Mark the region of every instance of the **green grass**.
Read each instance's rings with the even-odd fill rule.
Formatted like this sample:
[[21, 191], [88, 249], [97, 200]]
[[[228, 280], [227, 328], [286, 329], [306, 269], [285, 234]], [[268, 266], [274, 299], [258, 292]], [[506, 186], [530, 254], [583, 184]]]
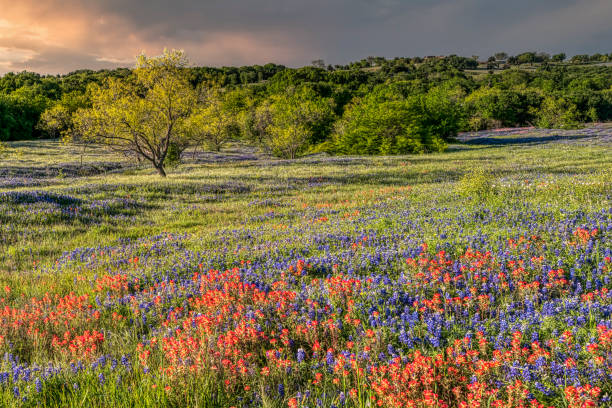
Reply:
[[8, 145], [14, 150], [1, 166], [19, 176], [26, 176], [33, 169], [41, 174], [52, 166], [70, 168], [71, 176], [45, 178], [36, 186], [0, 187], [0, 191], [23, 191], [36, 190], [68, 195], [88, 204], [96, 200], [125, 199], [138, 201], [132, 209], [117, 208], [116, 214], [132, 217], [128, 222], [108, 215], [94, 217], [87, 215], [74, 219], [35, 217], [1, 214], [0, 268], [6, 280], [27, 273], [33, 264], [49, 264], [63, 252], [79, 247], [113, 244], [121, 237], [137, 238], [165, 232], [187, 232], [206, 239], [214, 230], [244, 226], [245, 220], [268, 213], [272, 207], [247, 205], [254, 200], [273, 199], [284, 204], [278, 211], [287, 213], [320, 203], [339, 203], [348, 201], [347, 208], [383, 200], [385, 196], [376, 197], [371, 191], [393, 187], [410, 186], [410, 199], [423, 205], [443, 203], [447, 207], [471, 205], [471, 199], [453, 194], [460, 189], [458, 182], [476, 168], [484, 170], [498, 193], [487, 198], [493, 205], [502, 206], [508, 196], [543, 204], [551, 204], [574, 208], [582, 206], [606, 206], [601, 197], [610, 191], [612, 176], [612, 147], [606, 143], [599, 145], [550, 143], [491, 146], [453, 145], [444, 154], [386, 157], [348, 157], [335, 160], [317, 156], [292, 162], [267, 160], [237, 162], [227, 161], [209, 164], [186, 163], [171, 171], [167, 179], [161, 179], [146, 165], [133, 162], [98, 147], [88, 147], [83, 159], [84, 167], [116, 162], [119, 169], [90, 176], [78, 177], [80, 147], [64, 146], [54, 141], [28, 141]]

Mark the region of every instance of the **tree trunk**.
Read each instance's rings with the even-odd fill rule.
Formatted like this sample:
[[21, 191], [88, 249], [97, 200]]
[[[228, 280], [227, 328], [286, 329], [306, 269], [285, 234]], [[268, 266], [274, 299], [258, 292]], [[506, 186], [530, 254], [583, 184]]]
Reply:
[[86, 145], [83, 141], [82, 146], [82, 150], [80, 160], [80, 167], [82, 170], [83, 166], [83, 157], [85, 153], [85, 149]]
[[167, 176], [165, 171], [163, 167], [163, 165], [158, 165], [160, 166], [155, 166], [156, 169], [161, 177], [165, 177]]

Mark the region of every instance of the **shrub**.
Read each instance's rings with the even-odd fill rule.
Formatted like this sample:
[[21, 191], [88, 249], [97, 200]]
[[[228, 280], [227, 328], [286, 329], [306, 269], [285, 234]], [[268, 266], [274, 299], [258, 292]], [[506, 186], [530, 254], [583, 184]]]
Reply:
[[575, 104], [561, 97], [548, 96], [544, 100], [539, 111], [537, 111], [536, 126], [544, 128], [574, 129], [579, 127], [580, 117], [578, 110]]
[[530, 122], [533, 118], [533, 106], [539, 105], [540, 97], [534, 92], [510, 90], [504, 90], [496, 88], [483, 87], [475, 91], [467, 97], [465, 101], [468, 112], [471, 114], [470, 124], [474, 130], [479, 130], [485, 128], [522, 125]]
[[462, 102], [465, 96], [463, 90], [459, 87], [455, 87], [450, 84], [438, 86], [431, 89], [421, 97], [422, 112], [424, 117], [424, 124], [431, 129], [432, 134], [436, 135], [446, 141], [453, 139], [461, 129], [465, 128], [466, 113]]
[[383, 87], [348, 107], [342, 120], [336, 124], [334, 139], [334, 148], [337, 153], [344, 154], [390, 155], [399, 154], [419, 153], [444, 150], [446, 145], [443, 139], [428, 125], [421, 101], [418, 96], [405, 98], [388, 88]]
[[493, 180], [492, 174], [481, 168], [475, 168], [461, 178], [458, 185], [458, 190], [459, 194], [465, 197], [477, 198], [478, 199], [483, 199], [495, 194], [496, 190], [492, 180]]

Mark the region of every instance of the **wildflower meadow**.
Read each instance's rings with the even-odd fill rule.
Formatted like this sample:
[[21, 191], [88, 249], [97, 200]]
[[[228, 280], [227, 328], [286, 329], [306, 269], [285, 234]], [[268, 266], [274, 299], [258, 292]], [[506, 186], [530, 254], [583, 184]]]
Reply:
[[0, 407], [252, 407], [577, 408], [612, 407], [612, 127], [601, 124], [577, 131], [524, 129], [465, 134], [444, 153], [387, 157], [331, 157], [317, 155], [295, 160], [273, 160], [235, 145], [220, 154], [194, 152], [164, 180], [152, 174], [152, 170], [92, 146], [85, 152], [45, 141], [13, 142], [0, 170]]

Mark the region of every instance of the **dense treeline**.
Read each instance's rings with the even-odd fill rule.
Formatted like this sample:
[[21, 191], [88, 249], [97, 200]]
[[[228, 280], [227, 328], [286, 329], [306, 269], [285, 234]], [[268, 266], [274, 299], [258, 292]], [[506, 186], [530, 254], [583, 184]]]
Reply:
[[[477, 55], [470, 58], [458, 56], [390, 59], [372, 57], [344, 66], [326, 66], [322, 60], [313, 61], [313, 66], [293, 69], [278, 65], [212, 68], [204, 67], [181, 68], [184, 79], [198, 94], [198, 109], [189, 120], [189, 129], [207, 149], [219, 150], [228, 139], [241, 138], [258, 144], [272, 153], [284, 157], [295, 157], [309, 151], [326, 151], [342, 154], [393, 154], [438, 151], [459, 131], [508, 126], [573, 127], [583, 122], [612, 120], [612, 67], [605, 63], [612, 60], [612, 54], [577, 55], [567, 61], [565, 55], [528, 52], [513, 57], [501, 52], [479, 64]], [[6, 74], [0, 78], [0, 141], [34, 138], [74, 136], [77, 113], [91, 107], [97, 91], [111, 83], [136, 83], [134, 70], [122, 68], [102, 71], [81, 70], [60, 76], [45, 76], [28, 72]]]

